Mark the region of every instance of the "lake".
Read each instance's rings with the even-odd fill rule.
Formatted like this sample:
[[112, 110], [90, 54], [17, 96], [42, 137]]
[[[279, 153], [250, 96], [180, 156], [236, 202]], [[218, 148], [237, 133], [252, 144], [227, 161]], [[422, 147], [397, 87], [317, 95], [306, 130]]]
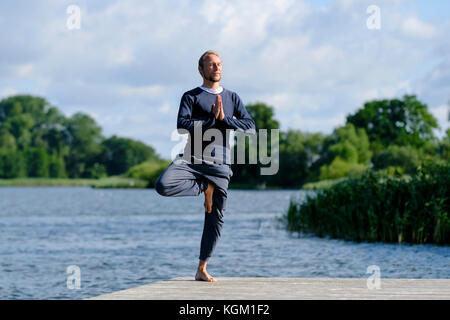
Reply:
[[[199, 249], [204, 217], [203, 196], [169, 198], [159, 196], [154, 189], [93, 189], [89, 187], [0, 187], [0, 299], [81, 299], [176, 277], [194, 276], [198, 262]], [[307, 192], [291, 190], [277, 191], [229, 190], [223, 235], [208, 265], [209, 274], [216, 277], [336, 277], [354, 278], [368, 277], [367, 268], [372, 265], [378, 266], [381, 278], [450, 278], [450, 250], [449, 246], [369, 243], [361, 243], [323, 238], [286, 231], [279, 218], [285, 213], [291, 197], [302, 199]], [[79, 270], [80, 289], [73, 289], [66, 280], [75, 275], [67, 272], [67, 267]]]

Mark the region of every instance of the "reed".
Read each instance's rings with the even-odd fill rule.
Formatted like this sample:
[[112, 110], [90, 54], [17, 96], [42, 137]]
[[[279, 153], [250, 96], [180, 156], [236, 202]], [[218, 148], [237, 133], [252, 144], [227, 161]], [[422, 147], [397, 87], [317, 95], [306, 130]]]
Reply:
[[319, 190], [312, 195], [306, 196], [306, 200], [301, 203], [291, 200], [286, 216], [287, 228], [291, 230], [314, 234], [321, 237], [326, 236], [354, 241], [411, 243], [418, 244], [428, 243], [443, 244], [450, 244], [450, 166], [446, 164], [432, 164], [421, 167], [416, 174], [407, 179], [381, 175], [372, 171], [366, 172], [361, 178], [344, 180], [325, 189]]

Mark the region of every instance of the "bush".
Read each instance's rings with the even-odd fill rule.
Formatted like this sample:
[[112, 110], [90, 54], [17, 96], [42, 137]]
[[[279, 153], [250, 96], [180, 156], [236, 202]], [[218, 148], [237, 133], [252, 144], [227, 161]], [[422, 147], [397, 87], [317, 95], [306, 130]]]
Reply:
[[170, 165], [171, 161], [153, 161], [151, 162], [144, 162], [140, 164], [133, 166], [127, 173], [125, 176], [148, 181], [148, 187], [153, 188], [158, 178], [165, 169]]
[[339, 157], [336, 157], [330, 165], [325, 165], [320, 168], [320, 180], [336, 179], [345, 177], [349, 177], [354, 178], [361, 177], [365, 171], [369, 169], [367, 165], [356, 163], [351, 163], [346, 161]]
[[293, 231], [311, 232], [317, 235], [356, 241], [369, 241], [450, 244], [450, 165], [446, 163], [419, 166], [417, 174], [407, 180], [394, 177], [383, 176], [375, 172], [368, 171], [360, 179], [347, 179], [334, 185], [327, 189], [317, 191], [315, 195], [308, 195], [305, 202], [301, 204], [291, 201], [290, 207], [287, 213], [287, 228]]
[[423, 158], [419, 150], [411, 146], [404, 146], [391, 145], [387, 149], [380, 152], [372, 158], [372, 162], [375, 170], [380, 170], [385, 169], [392, 170], [387, 168], [391, 167], [402, 168], [402, 173], [414, 174], [420, 162], [419, 159]]

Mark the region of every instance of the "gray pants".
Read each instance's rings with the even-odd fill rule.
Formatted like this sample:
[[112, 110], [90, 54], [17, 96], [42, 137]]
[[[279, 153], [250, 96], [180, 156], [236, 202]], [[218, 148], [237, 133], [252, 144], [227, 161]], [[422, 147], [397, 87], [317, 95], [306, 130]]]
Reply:
[[227, 190], [230, 179], [233, 174], [230, 165], [224, 164], [208, 164], [204, 163], [200, 164], [184, 162], [173, 161], [160, 176], [155, 184], [155, 188], [158, 193], [163, 196], [175, 197], [182, 196], [198, 196], [208, 188], [208, 181], [214, 185], [212, 213], [208, 213], [205, 209], [205, 216], [203, 232], [201, 242], [199, 260], [207, 261], [211, 256], [221, 235], [221, 231], [223, 226], [223, 214], [226, 208]]

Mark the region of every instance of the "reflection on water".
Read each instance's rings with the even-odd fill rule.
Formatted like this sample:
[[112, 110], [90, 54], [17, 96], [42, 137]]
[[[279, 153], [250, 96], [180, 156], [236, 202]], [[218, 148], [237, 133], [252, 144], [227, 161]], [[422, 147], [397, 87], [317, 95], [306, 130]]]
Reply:
[[[203, 197], [168, 198], [159, 196], [153, 189], [139, 190], [117, 189], [93, 189], [86, 187], [0, 187], [0, 299], [79, 299], [124, 289], [174, 277], [193, 276], [198, 262], [199, 246], [203, 224]], [[303, 191], [251, 191], [229, 190], [223, 235], [208, 266], [211, 275], [218, 277], [366, 277], [367, 265], [379, 265], [382, 278], [450, 278], [450, 251], [448, 247], [428, 245], [407, 245], [358, 243], [299, 235], [285, 230], [279, 219], [287, 208], [291, 197], [305, 197]], [[67, 289], [67, 266], [76, 265], [80, 268], [81, 290]]]

